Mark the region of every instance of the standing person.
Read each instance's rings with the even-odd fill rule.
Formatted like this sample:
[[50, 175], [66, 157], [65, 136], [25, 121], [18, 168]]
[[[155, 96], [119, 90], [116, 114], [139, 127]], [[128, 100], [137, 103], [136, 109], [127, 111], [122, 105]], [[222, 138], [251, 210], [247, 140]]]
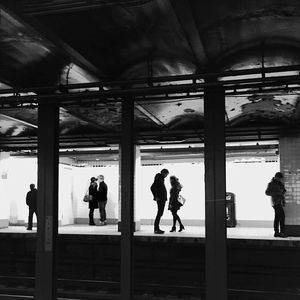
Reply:
[[31, 191], [27, 192], [26, 199], [26, 204], [28, 205], [29, 209], [28, 221], [28, 225], [27, 230], [32, 230], [33, 216], [34, 212], [35, 213], [37, 218], [37, 189], [35, 188], [35, 184], [30, 184], [30, 190]]
[[[286, 193], [286, 190], [283, 183], [283, 175], [281, 172], [277, 172], [268, 185], [268, 186], [265, 193], [270, 196], [271, 196], [272, 206], [274, 209], [275, 214], [274, 221], [274, 237], [286, 237], [285, 232], [285, 215], [283, 207], [285, 206], [285, 198], [284, 194]], [[280, 226], [280, 230], [279, 232], [279, 228]]]
[[107, 223], [106, 216], [106, 212], [107, 196], [108, 189], [107, 185], [104, 181], [104, 177], [103, 175], [99, 175], [98, 177], [99, 181], [98, 198], [99, 205], [100, 219], [100, 225], [106, 225]]
[[166, 169], [162, 169], [161, 172], [156, 174], [154, 180], [153, 184], [151, 185], [151, 189], [154, 199], [157, 203], [157, 213], [154, 224], [154, 233], [157, 234], [163, 234], [164, 232], [159, 227], [160, 220], [162, 216], [164, 211], [165, 203], [167, 200], [167, 191], [164, 182], [164, 180], [170, 172]]
[[98, 208], [97, 191], [97, 180], [95, 177], [91, 177], [90, 182], [89, 191], [89, 195], [92, 195], [92, 200], [89, 201], [89, 225], [95, 225], [94, 220], [94, 209]]
[[178, 201], [179, 193], [182, 188], [182, 186], [176, 176], [170, 176], [170, 182], [171, 186], [170, 193], [169, 204], [168, 208], [171, 212], [173, 217], [173, 225], [170, 231], [171, 232], [177, 231], [176, 230], [176, 221], [178, 221], [180, 227], [179, 228], [179, 232], [180, 232], [185, 229], [184, 228], [184, 227], [179, 216], [178, 216], [177, 212], [180, 208], [183, 205]]

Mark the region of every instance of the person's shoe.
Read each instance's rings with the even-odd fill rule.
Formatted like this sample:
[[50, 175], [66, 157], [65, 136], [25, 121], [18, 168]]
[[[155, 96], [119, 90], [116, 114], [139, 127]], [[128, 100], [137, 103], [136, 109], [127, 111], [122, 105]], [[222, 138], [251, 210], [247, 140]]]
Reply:
[[157, 234], [164, 234], [164, 231], [163, 231], [159, 229], [158, 230], [154, 230], [154, 233]]
[[283, 238], [287, 238], [287, 235], [285, 233], [281, 232], [279, 233], [279, 237]]
[[179, 231], [180, 232], [185, 229], [183, 225], [181, 223]]
[[92, 226], [96, 224], [94, 222], [90, 222], [89, 225]]
[[173, 226], [170, 231], [171, 232], [176, 232], [176, 228], [177, 227]]
[[106, 221], [101, 222], [104, 223], [101, 225], [107, 225], [107, 221]]
[[274, 237], [280, 237], [280, 233], [279, 232], [275, 232], [274, 235]]
[[32, 228], [28, 227], [27, 226], [26, 230], [32, 230]]

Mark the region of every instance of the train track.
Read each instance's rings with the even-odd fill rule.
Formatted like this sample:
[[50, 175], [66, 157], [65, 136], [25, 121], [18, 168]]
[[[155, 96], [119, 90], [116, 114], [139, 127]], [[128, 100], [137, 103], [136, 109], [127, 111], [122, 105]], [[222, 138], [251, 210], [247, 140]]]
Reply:
[[[119, 294], [120, 282], [107, 281], [85, 280], [58, 279], [57, 284], [57, 299], [68, 300], [66, 299], [98, 300], [119, 299]], [[205, 286], [199, 287], [188, 285], [173, 285], [151, 284], [144, 284], [135, 287], [135, 291], [134, 300], [164, 300], [168, 299], [177, 300], [205, 300]], [[14, 276], [0, 276], [1, 283], [0, 286], [0, 300], [9, 299], [34, 299], [34, 277]], [[228, 300], [274, 300], [296, 300], [300, 299], [300, 290], [288, 291], [281, 292], [269, 290], [262, 290], [228, 289]]]

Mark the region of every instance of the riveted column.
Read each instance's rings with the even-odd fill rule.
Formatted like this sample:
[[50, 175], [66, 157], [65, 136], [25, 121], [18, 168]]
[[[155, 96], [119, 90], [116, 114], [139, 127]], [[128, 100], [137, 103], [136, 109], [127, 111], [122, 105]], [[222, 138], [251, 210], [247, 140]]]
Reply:
[[134, 178], [135, 156], [134, 133], [134, 103], [133, 99], [126, 99], [122, 101], [122, 123], [121, 154], [121, 229], [121, 300], [129, 300], [133, 299], [132, 258], [132, 244], [134, 227], [133, 229], [134, 187]]
[[225, 200], [226, 188], [225, 159], [225, 95], [223, 89], [210, 87], [205, 89], [204, 95], [205, 149], [205, 217], [206, 247], [206, 300], [213, 300], [220, 299], [227, 300], [227, 268], [226, 245], [226, 208]]
[[59, 112], [58, 104], [48, 103], [39, 104], [38, 109], [38, 199], [37, 208], [38, 212], [37, 233], [36, 272], [35, 276], [36, 278], [35, 299], [42, 300], [51, 300], [56, 299], [56, 262], [57, 250], [56, 248], [58, 228], [58, 168], [59, 146], [58, 140]]

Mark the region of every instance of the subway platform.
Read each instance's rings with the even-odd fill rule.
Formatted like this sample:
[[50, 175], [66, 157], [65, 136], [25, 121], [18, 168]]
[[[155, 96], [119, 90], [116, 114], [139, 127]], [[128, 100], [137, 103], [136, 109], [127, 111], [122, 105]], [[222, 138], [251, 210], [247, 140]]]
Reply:
[[[289, 244], [294, 246], [297, 245], [300, 247], [300, 237], [275, 238], [273, 235], [274, 233], [272, 228], [268, 227], [246, 227], [236, 226], [236, 227], [227, 227], [227, 240], [240, 240], [240, 242], [255, 243], [254, 241], [261, 242], [266, 241], [268, 245], [269, 242], [276, 241], [276, 244], [280, 244], [284, 243], [285, 245]], [[154, 234], [152, 225], [141, 225], [140, 230], [134, 232], [134, 236], [141, 238], [146, 237], [153, 237], [162, 239], [166, 241], [170, 239], [181, 240], [185, 239], [190, 240], [205, 240], [205, 226], [185, 226], [185, 230], [181, 232], [169, 232], [172, 226], [162, 225], [160, 228], [166, 232], [163, 234]], [[80, 224], [59, 226], [58, 231], [59, 235], [71, 235], [110, 236], [119, 236], [122, 234], [118, 231], [118, 227], [116, 224], [103, 226], [98, 225], [92, 226]], [[8, 226], [10, 227], [0, 229], [0, 234], [9, 234], [14, 235], [18, 234], [35, 235], [37, 230], [34, 226], [32, 231], [26, 230], [26, 226], [16, 225], [18, 226]]]

